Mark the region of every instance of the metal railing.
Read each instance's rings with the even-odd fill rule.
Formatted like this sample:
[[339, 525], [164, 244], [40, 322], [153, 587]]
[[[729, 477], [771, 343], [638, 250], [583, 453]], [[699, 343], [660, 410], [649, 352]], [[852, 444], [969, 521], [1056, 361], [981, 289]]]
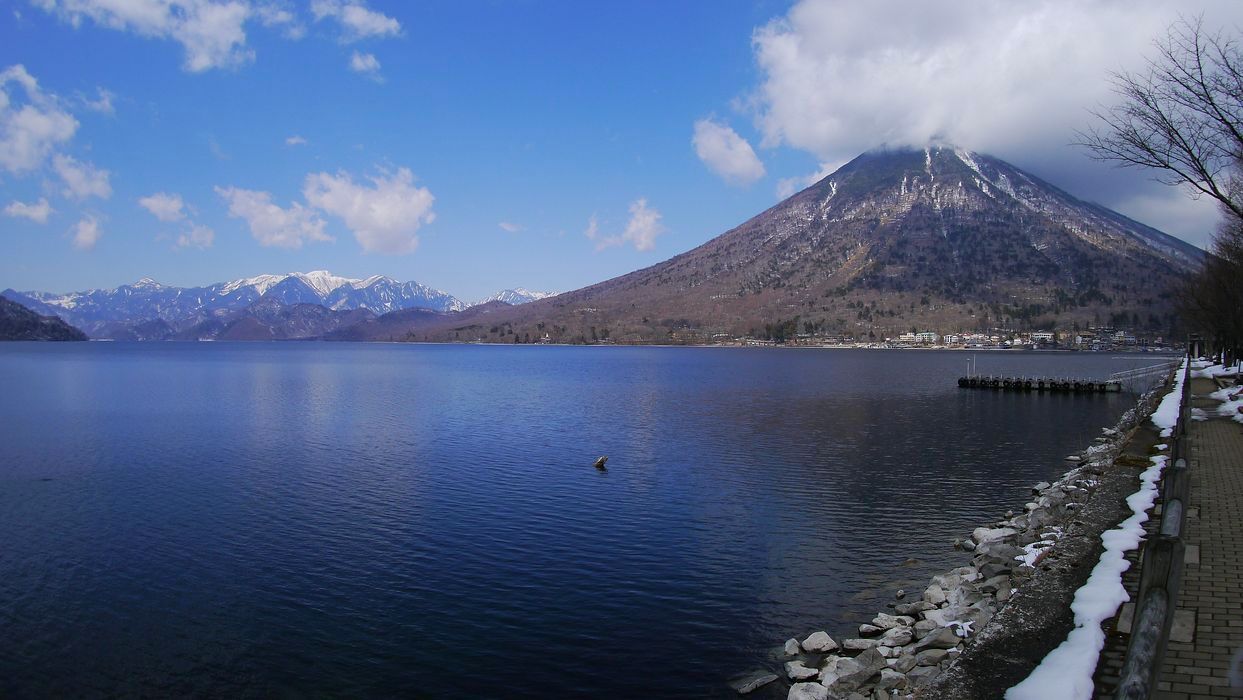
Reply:
[[1155, 691], [1163, 659], [1168, 643], [1182, 580], [1185, 549], [1183, 536], [1190, 495], [1190, 474], [1185, 454], [1190, 392], [1190, 360], [1183, 372], [1178, 420], [1171, 436], [1171, 465], [1164, 471], [1162, 485], [1162, 516], [1158, 535], [1148, 539], [1143, 548], [1140, 586], [1133, 617], [1130, 640], [1115, 697], [1119, 700], [1140, 700], [1150, 698]]

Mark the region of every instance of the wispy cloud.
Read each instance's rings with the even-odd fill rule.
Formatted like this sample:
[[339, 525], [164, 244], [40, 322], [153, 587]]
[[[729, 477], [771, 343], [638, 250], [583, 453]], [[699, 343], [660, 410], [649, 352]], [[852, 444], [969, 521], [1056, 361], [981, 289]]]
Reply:
[[213, 245], [215, 234], [213, 230], [206, 226], [191, 224], [188, 230], [178, 236], [177, 241], [177, 247], [182, 248], [194, 247], [201, 249], [209, 248]]
[[91, 197], [106, 199], [111, 196], [112, 190], [109, 180], [109, 171], [98, 168], [92, 164], [78, 161], [70, 156], [58, 154], [53, 159], [53, 168], [65, 185], [63, 192], [65, 196], [75, 199], [82, 200]]
[[291, 135], [285, 139], [285, 144], [288, 146], [298, 146], [305, 145], [308, 143], [305, 138], [299, 135]]
[[498, 227], [502, 230], [508, 233], [519, 233], [525, 230], [525, 227], [519, 224], [507, 221], [502, 221], [498, 223]]
[[698, 156], [710, 170], [732, 185], [747, 186], [765, 176], [765, 168], [755, 153], [749, 142], [740, 136], [730, 127], [710, 119], [701, 119], [695, 122], [692, 143]]
[[10, 204], [5, 207], [4, 212], [7, 216], [18, 218], [26, 218], [34, 222], [41, 224], [45, 224], [53, 210], [46, 198], [40, 198], [36, 203], [29, 204], [14, 200]]
[[[177, 41], [185, 52], [183, 67], [188, 72], [201, 72], [218, 68], [233, 68], [253, 60], [254, 52], [246, 46], [245, 22], [257, 16], [251, 3], [241, 0], [210, 2], [202, 0], [41, 0], [35, 5], [78, 27], [85, 19], [110, 29], [132, 32], [140, 36]], [[267, 21], [281, 18], [279, 14], [269, 16]]]
[[[58, 97], [41, 90], [36, 79], [19, 63], [0, 71], [0, 166], [11, 173], [20, 174], [41, 168], [54, 150], [69, 142], [78, 128], [78, 121], [62, 107]], [[22, 100], [11, 86], [20, 88]]]
[[362, 2], [358, 0], [349, 1], [341, 0], [312, 0], [311, 11], [316, 21], [327, 19], [335, 20], [343, 30], [342, 41], [347, 43], [369, 38], [381, 38], [401, 35], [401, 25], [396, 19], [370, 9]]
[[370, 53], [362, 53], [354, 51], [349, 62], [349, 66], [352, 71], [365, 75], [375, 80], [382, 80], [379, 73], [381, 65], [375, 55]]
[[605, 235], [601, 233], [598, 218], [594, 215], [590, 218], [584, 235], [595, 242], [597, 251], [630, 243], [639, 252], [652, 250], [655, 246], [655, 238], [666, 232], [666, 228], [661, 224], [662, 214], [656, 209], [649, 207], [646, 198], [641, 198], [632, 202], [629, 207], [630, 216], [624, 231], [615, 235]]
[[185, 218], [184, 202], [180, 194], [158, 192], [139, 199], [138, 203], [159, 220], [165, 222], [175, 222]]
[[246, 221], [253, 237], [263, 246], [299, 249], [307, 242], [333, 240], [324, 231], [325, 223], [315, 211], [295, 202], [286, 209], [273, 203], [271, 194], [267, 192], [228, 187], [216, 187], [215, 191], [227, 202], [229, 215]]
[[102, 236], [102, 232], [98, 218], [93, 215], [86, 215], [71, 229], [73, 246], [80, 250], [88, 250], [93, 249], [98, 241]]

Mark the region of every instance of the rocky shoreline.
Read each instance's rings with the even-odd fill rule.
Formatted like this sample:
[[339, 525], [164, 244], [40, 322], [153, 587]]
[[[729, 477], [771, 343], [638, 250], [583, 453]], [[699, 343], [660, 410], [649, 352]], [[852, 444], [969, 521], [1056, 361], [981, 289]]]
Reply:
[[[971, 656], [977, 641], [1023, 634], [1011, 627], [1024, 625], [1028, 615], [1013, 611], [1042, 602], [1048, 588], [1065, 595], [1067, 583], [1041, 580], [1059, 577], [1058, 569], [1084, 579], [1093, 564], [1087, 561], [1098, 550], [1099, 530], [1109, 527], [1118, 496], [1134, 490], [1134, 465], [1113, 469], [1124, 447], [1156, 407], [1161, 394], [1159, 388], [1146, 394], [1081, 454], [1066, 458], [1075, 465], [1054, 482], [1041, 482], [1032, 487], [1032, 498], [1019, 512], [1009, 511], [999, 520], [955, 542], [955, 547], [969, 554], [970, 562], [934, 576], [919, 596], [898, 591], [889, 611], [879, 613], [852, 636], [834, 639], [826, 631], [816, 631], [801, 639], [788, 639], [782, 649], [785, 676], [790, 683], [787, 700], [869, 699], [938, 696], [953, 676], [963, 676], [959, 661]], [[745, 695], [763, 688], [770, 697], [780, 675], [761, 672], [734, 683], [734, 690]], [[1051, 566], [1049, 560], [1066, 559], [1068, 567]], [[1067, 559], [1053, 550], [1075, 552]]]

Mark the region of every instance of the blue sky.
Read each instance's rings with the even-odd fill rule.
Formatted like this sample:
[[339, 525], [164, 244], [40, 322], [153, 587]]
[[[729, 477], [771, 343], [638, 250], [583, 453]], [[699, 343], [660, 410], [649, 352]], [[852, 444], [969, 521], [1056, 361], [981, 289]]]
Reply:
[[[658, 262], [722, 233], [874, 144], [945, 138], [1010, 160], [1085, 198], [1094, 199], [1201, 245], [1217, 216], [1210, 206], [1134, 174], [1091, 163], [1067, 143], [1090, 119], [1086, 109], [1109, 101], [1108, 71], [1139, 65], [1151, 39], [1178, 16], [1164, 3], [979, 3], [963, 16], [962, 3], [926, 4], [827, 2], [440, 2], [200, 0], [10, 0], [0, 4], [0, 231], [7, 251], [0, 263], [0, 287], [61, 291], [114, 286], [148, 276], [173, 285], [197, 285], [263, 273], [321, 269], [356, 278], [377, 274], [421, 281], [470, 301], [506, 287], [569, 290]], [[1222, 26], [1243, 21], [1236, 3], [1208, 2], [1192, 7]], [[992, 57], [1000, 32], [1009, 53]]]

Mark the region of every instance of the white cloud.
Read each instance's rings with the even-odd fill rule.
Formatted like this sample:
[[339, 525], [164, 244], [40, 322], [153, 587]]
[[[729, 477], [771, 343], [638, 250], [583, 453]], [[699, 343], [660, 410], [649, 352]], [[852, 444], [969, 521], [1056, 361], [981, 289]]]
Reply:
[[[40, 0], [36, 3], [45, 10], [56, 14], [76, 27], [86, 18], [102, 26], [116, 30], [131, 31], [141, 36], [174, 40], [181, 44], [185, 52], [183, 68], [191, 72], [201, 72], [215, 68], [232, 68], [253, 60], [254, 52], [246, 47], [245, 22], [255, 14], [250, 3], [239, 0]], [[259, 14], [260, 20], [268, 24], [280, 15]]]
[[776, 187], [777, 199], [783, 200], [812, 185], [836, 171], [844, 162], [837, 163], [820, 163], [816, 171], [805, 176], [785, 178], [779, 180]]
[[72, 242], [74, 247], [80, 250], [89, 250], [93, 248], [102, 235], [98, 219], [95, 216], [87, 215], [80, 220], [71, 230], [73, 234]]
[[191, 224], [189, 230], [179, 236], [177, 240], [177, 245], [182, 248], [193, 247], [204, 249], [211, 247], [214, 242], [214, 231], [210, 228], [206, 226]]
[[69, 156], [58, 154], [53, 158], [53, 168], [65, 184], [63, 194], [68, 197], [81, 200], [92, 196], [106, 199], [111, 196], [112, 190], [109, 181], [109, 171], [98, 168], [89, 163], [81, 162]]
[[598, 219], [594, 214], [590, 219], [584, 236], [596, 242], [596, 251], [629, 243], [638, 251], [649, 251], [655, 247], [655, 238], [666, 231], [665, 227], [660, 223], [662, 216], [658, 210], [648, 207], [646, 198], [641, 198], [631, 203], [629, 207], [630, 217], [623, 232], [613, 236], [604, 236], [600, 232]]
[[299, 22], [294, 14], [285, 7], [272, 4], [261, 4], [254, 7], [254, 13], [258, 20], [266, 27], [284, 27], [283, 36], [291, 40], [299, 40], [305, 36], [307, 28]]
[[351, 70], [358, 73], [367, 74], [376, 77], [381, 66], [377, 58], [372, 53], [361, 53], [355, 50], [350, 59], [349, 66]]
[[507, 221], [502, 221], [497, 224], [499, 228], [508, 233], [518, 233], [524, 231], [525, 227], [521, 225]]
[[373, 186], [356, 183], [348, 173], [320, 173], [307, 175], [302, 193], [309, 204], [342, 219], [366, 252], [401, 254], [413, 252], [420, 242], [416, 232], [422, 225], [433, 222], [435, 215], [432, 209], [434, 197], [427, 188], [415, 187], [410, 169], [400, 167], [395, 174], [368, 178]]
[[138, 203], [159, 220], [165, 222], [174, 222], [185, 218], [183, 198], [178, 194], [173, 194], [158, 192], [139, 199]]
[[253, 237], [263, 246], [300, 249], [306, 241], [327, 241], [332, 240], [324, 231], [325, 223], [314, 211], [295, 202], [288, 208], [282, 208], [272, 203], [270, 193], [231, 187], [226, 188], [216, 187], [215, 191], [228, 203], [230, 216], [243, 219], [247, 222]]
[[285, 144], [288, 146], [298, 146], [307, 144], [307, 140], [303, 137], [299, 135], [291, 135], [285, 139]]
[[45, 224], [53, 210], [46, 198], [41, 198], [33, 204], [28, 204], [15, 200], [5, 207], [4, 212], [7, 216], [27, 218], [34, 222], [41, 224]]
[[1232, 13], [1234, 24], [1243, 21], [1243, 6], [1223, 0], [1204, 0], [1193, 5], [1152, 0], [1083, 3], [1076, 0], [1037, 0], [1030, 2], [905, 2], [901, 0], [803, 0], [782, 17], [756, 30], [751, 41], [763, 79], [751, 99], [766, 146], [785, 144], [812, 153], [822, 161], [844, 161], [878, 144], [923, 145], [935, 139], [1003, 156], [1066, 145], [1089, 120], [1088, 109], [1113, 100], [1109, 77], [1112, 70], [1141, 68], [1152, 43], [1181, 12]]
[[396, 36], [401, 33], [401, 25], [396, 19], [369, 9], [362, 1], [324, 0], [314, 0], [311, 4], [311, 11], [317, 22], [326, 18], [332, 18], [341, 25], [343, 32], [342, 41], [349, 43], [363, 39]]
[[83, 98], [82, 103], [87, 109], [96, 112], [109, 115], [115, 114], [115, 108], [113, 102], [115, 94], [103, 88], [97, 88], [97, 95], [96, 99]]
[[730, 127], [709, 119], [701, 119], [695, 122], [692, 141], [697, 155], [711, 171], [721, 177], [728, 183], [740, 186], [750, 185], [765, 175], [765, 169], [750, 144]]
[[[56, 96], [41, 91], [35, 78], [28, 73], [22, 64], [9, 67], [0, 73], [0, 167], [14, 174], [29, 172], [42, 166], [53, 151], [70, 140], [77, 130], [78, 121], [62, 108]], [[25, 99], [19, 102], [16, 94], [10, 93], [10, 83], [21, 87]]]

